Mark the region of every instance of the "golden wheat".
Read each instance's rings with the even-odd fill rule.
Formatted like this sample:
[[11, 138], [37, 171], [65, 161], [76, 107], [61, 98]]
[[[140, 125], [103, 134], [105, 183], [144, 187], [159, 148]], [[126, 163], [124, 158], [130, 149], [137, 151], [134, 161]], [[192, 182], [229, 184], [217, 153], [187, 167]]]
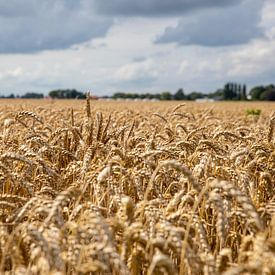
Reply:
[[88, 93], [86, 101], [11, 101], [0, 105], [0, 187], [0, 274], [257, 274], [275, 274], [275, 129], [274, 105], [262, 103], [262, 114], [258, 117], [246, 116], [245, 110], [247, 106], [258, 107], [258, 103], [219, 103], [213, 104], [177, 103], [100, 102], [92, 101]]

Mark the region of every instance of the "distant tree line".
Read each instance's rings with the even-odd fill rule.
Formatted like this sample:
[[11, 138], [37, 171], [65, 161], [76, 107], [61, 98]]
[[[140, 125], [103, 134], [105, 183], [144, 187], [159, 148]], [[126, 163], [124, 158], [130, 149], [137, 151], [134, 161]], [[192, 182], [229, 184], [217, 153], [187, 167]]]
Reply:
[[223, 100], [246, 100], [248, 99], [253, 100], [274, 101], [275, 101], [275, 86], [272, 84], [265, 86], [258, 86], [254, 87], [250, 90], [248, 94], [247, 95], [247, 90], [246, 85], [242, 85], [237, 83], [231, 83], [231, 82], [225, 84], [223, 89], [219, 89], [215, 92], [208, 95], [208, 97]]
[[246, 100], [246, 87], [244, 84], [243, 86], [231, 83], [225, 85], [223, 89], [220, 89], [213, 93], [207, 94], [200, 92], [194, 91], [188, 94], [185, 94], [182, 88], [178, 89], [176, 93], [173, 94], [167, 91], [160, 93], [155, 94], [147, 93], [143, 94], [133, 93], [124, 93], [122, 92], [116, 93], [111, 97], [114, 99], [146, 99], [169, 100], [193, 100], [205, 98], [211, 98], [219, 100]]
[[275, 86], [272, 84], [271, 84], [267, 86], [257, 86], [251, 89], [250, 91], [250, 95], [252, 100], [260, 100], [275, 101]]
[[247, 85], [238, 83], [229, 82], [224, 85], [224, 87], [219, 89], [214, 92], [206, 94], [199, 92], [195, 91], [188, 94], [185, 94], [182, 88], [178, 89], [178, 91], [173, 94], [167, 91], [160, 93], [155, 94], [149, 93], [140, 94], [136, 93], [124, 93], [122, 92], [116, 93], [110, 98], [117, 99], [146, 99], [169, 100], [193, 100], [205, 98], [213, 99], [218, 100], [225, 100], [244, 101], [249, 99], [254, 100], [264, 100], [275, 101], [275, 85], [271, 84], [267, 86], [258, 86], [251, 89], [247, 95]]
[[0, 98], [12, 98], [10, 99], [17, 98], [22, 98], [37, 99], [44, 98], [44, 94], [40, 93], [30, 92], [28, 92], [21, 96], [17, 95], [16, 95], [13, 93], [10, 94], [6, 96], [0, 95]]
[[19, 96], [15, 96], [12, 92], [11, 94], [7, 95], [8, 96], [0, 95], [0, 98], [11, 98], [12, 99], [17, 97]]
[[35, 99], [44, 98], [44, 95], [41, 93], [27, 92], [29, 93], [27, 93], [20, 97], [23, 98], [33, 98]]
[[[178, 89], [174, 94], [168, 91], [166, 91], [159, 93], [132, 93], [118, 92], [111, 96], [105, 96], [101, 98], [124, 99], [144, 99], [169, 100], [194, 100], [198, 99], [207, 98], [218, 100], [236, 100], [234, 101], [243, 100], [258, 100], [275, 101], [275, 86], [272, 84], [265, 86], [257, 86], [251, 89], [247, 95], [247, 89], [245, 84], [234, 83], [232, 82], [228, 82], [221, 88], [211, 93], [205, 94], [201, 92], [194, 91], [185, 95], [183, 88]], [[61, 99], [72, 99], [77, 98], [82, 99], [86, 98], [86, 94], [75, 89], [56, 89], [58, 90], [53, 90], [48, 93], [48, 97], [52, 98]], [[0, 98], [30, 98], [37, 99], [44, 98], [43, 93], [28, 92], [21, 96], [11, 94], [7, 96], [0, 96]]]
[[242, 85], [237, 83], [226, 83], [223, 90], [223, 100], [247, 100], [247, 98], [246, 85]]
[[[65, 99], [71, 99], [78, 98], [82, 99], [86, 98], [86, 94], [75, 89], [60, 89], [56, 90], [53, 90], [48, 93], [48, 96], [52, 98]], [[13, 93], [9, 95], [5, 96], [0, 96], [0, 98], [22, 98], [35, 99], [39, 99], [44, 98], [44, 94], [42, 93], [30, 92], [28, 92], [21, 96], [17, 95], [15, 96]]]
[[59, 90], [54, 90], [49, 92], [49, 96], [52, 98], [65, 99], [78, 98], [82, 99], [86, 98], [86, 97], [85, 93], [80, 92], [75, 89], [57, 89]]
[[181, 88], [174, 94], [170, 93], [169, 91], [165, 91], [161, 93], [155, 93], [157, 94], [149, 93], [145, 93], [141, 94], [137, 93], [127, 93], [119, 92], [114, 94], [111, 98], [116, 99], [148, 99], [167, 100], [194, 100], [198, 98], [202, 98], [206, 97], [206, 95], [202, 93], [198, 92], [193, 92], [185, 95], [185, 94], [182, 88]]

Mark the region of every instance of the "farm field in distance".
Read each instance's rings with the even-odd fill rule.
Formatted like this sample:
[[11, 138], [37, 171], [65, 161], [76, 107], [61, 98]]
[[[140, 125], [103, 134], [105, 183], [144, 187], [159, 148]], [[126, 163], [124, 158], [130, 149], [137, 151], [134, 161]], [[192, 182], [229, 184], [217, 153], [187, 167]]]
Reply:
[[267, 102], [225, 102], [203, 103], [175, 101], [163, 102], [142, 102], [75, 100], [0, 100], [1, 143], [0, 148], [0, 274], [228, 274], [275, 274], [275, 104]]

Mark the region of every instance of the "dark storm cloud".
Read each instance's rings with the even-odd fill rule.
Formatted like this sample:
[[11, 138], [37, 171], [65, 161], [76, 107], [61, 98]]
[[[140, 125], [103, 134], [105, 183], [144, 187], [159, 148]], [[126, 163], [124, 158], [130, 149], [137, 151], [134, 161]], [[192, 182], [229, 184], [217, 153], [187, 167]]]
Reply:
[[243, 0], [140, 0], [136, 1], [126, 0], [94, 0], [95, 7], [98, 11], [102, 13], [114, 15], [135, 16], [166, 16], [177, 15], [193, 10], [198, 9], [215, 7], [231, 5], [238, 3]]
[[93, 38], [104, 36], [112, 24], [113, 20], [96, 16], [90, 9], [87, 9], [87, 1], [57, 0], [47, 0], [43, 1], [29, 0], [22, 1], [20, 0], [0, 0], [0, 53], [30, 53], [43, 50], [62, 49], [67, 48], [75, 44], [85, 42]]
[[240, 4], [240, 5], [221, 10], [222, 9], [213, 9], [203, 13], [201, 12], [194, 16], [189, 16], [181, 19], [176, 27], [170, 27], [165, 30], [163, 34], [156, 39], [156, 43], [169, 43], [174, 42], [180, 45], [197, 45], [214, 47], [236, 45], [246, 43], [255, 38], [264, 38], [264, 30], [259, 26], [262, 6], [264, 1], [254, 0], [247, 0]]
[[174, 42], [187, 45], [195, 44], [209, 46], [216, 46], [238, 44], [244, 43], [255, 37], [262, 37], [262, 31], [258, 26], [261, 3], [265, 0], [141, 0], [135, 1], [125, 0], [5, 0], [0, 0], [0, 54], [13, 53], [31, 53], [46, 50], [65, 49], [98, 37], [104, 37], [113, 24], [113, 17], [128, 16], [152, 17], [157, 16], [184, 16], [176, 28], [167, 28], [163, 34], [156, 39], [156, 43], [167, 43]]

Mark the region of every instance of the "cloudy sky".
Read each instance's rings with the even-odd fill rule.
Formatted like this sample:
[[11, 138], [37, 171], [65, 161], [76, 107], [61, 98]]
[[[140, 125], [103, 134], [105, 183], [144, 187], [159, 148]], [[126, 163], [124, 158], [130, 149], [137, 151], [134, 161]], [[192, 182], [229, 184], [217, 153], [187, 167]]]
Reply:
[[156, 92], [167, 90], [174, 92], [182, 86], [187, 93], [196, 90], [208, 92], [221, 88], [226, 81], [246, 82], [249, 87], [253, 85], [275, 83], [275, 0], [140, 0], [136, 1], [126, 0], [0, 0], [0, 94], [12, 93], [22, 94], [28, 91], [45, 92], [58, 88], [76, 88], [83, 91], [89, 90], [98, 95], [109, 95], [117, 91]]

